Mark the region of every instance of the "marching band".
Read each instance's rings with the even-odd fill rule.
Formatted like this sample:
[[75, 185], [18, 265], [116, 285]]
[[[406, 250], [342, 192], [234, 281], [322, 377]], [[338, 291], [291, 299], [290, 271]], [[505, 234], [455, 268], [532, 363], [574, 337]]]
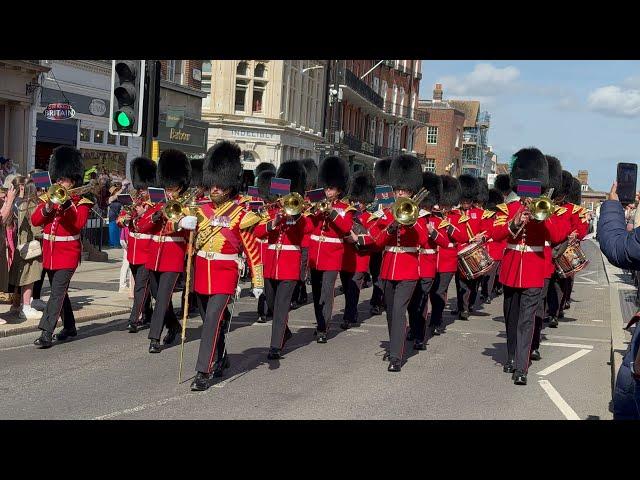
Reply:
[[[588, 215], [580, 205], [580, 185], [557, 159], [534, 148], [523, 148], [512, 157], [511, 175], [499, 175], [490, 190], [485, 180], [464, 174], [457, 178], [423, 171], [418, 158], [405, 154], [377, 161], [373, 172], [359, 171], [350, 176], [346, 161], [330, 155], [318, 165], [311, 159], [284, 161], [276, 171], [271, 164], [260, 164], [251, 193], [240, 192], [243, 171], [239, 146], [222, 140], [208, 151], [203, 161], [190, 161], [182, 151], [164, 150], [157, 163], [141, 156], [131, 162], [130, 175], [135, 191], [132, 204], [123, 208], [116, 223], [129, 229], [127, 256], [136, 287], [127, 330], [135, 334], [142, 324], [149, 324], [149, 353], [161, 353], [161, 333], [166, 329], [163, 344], [172, 344], [182, 329], [183, 348], [189, 304], [195, 301], [204, 322], [191, 390], [207, 390], [213, 377], [221, 377], [230, 364], [225, 339], [232, 320], [243, 258], [250, 269], [254, 296], [258, 299], [258, 322], [272, 321], [268, 360], [282, 359], [286, 343], [293, 335], [288, 325], [289, 311], [307, 303], [306, 278], [310, 278], [318, 344], [327, 343], [338, 276], [346, 298], [341, 328], [345, 330], [359, 325], [358, 306], [365, 279], [369, 274], [373, 283], [371, 315], [386, 311], [389, 345], [384, 357], [391, 372], [402, 371], [406, 340], [413, 341], [414, 350], [424, 350], [428, 337], [445, 333], [443, 317], [449, 285], [455, 279], [458, 320], [470, 321], [478, 302], [488, 304], [502, 294], [508, 349], [503, 368], [517, 386], [526, 384], [530, 363], [540, 359], [540, 339], [545, 317], [554, 329], [569, 304], [573, 276], [588, 263], [579, 245], [587, 233]], [[92, 202], [77, 191], [82, 182], [83, 166], [79, 150], [61, 146], [52, 154], [49, 173], [55, 187], [41, 197], [31, 222], [44, 227], [43, 262], [51, 282], [51, 298], [39, 326], [42, 332], [35, 344], [44, 349], [77, 334], [66, 290], [81, 256], [80, 234]], [[181, 276], [185, 278], [182, 326], [174, 312], [171, 298]], [[54, 338], [53, 331], [61, 312], [65, 325]], [[163, 191], [163, 200], [150, 196], [151, 189]]]

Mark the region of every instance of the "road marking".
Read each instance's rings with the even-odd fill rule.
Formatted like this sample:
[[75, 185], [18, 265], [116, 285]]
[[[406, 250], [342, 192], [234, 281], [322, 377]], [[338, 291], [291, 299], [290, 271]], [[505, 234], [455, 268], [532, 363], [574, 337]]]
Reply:
[[593, 322], [603, 322], [603, 320], [596, 319], [592, 319]]
[[102, 416], [94, 417], [93, 420], [104, 420], [109, 419], [128, 414], [137, 412], [142, 411], [148, 408], [160, 406], [194, 395], [190, 393], [168, 398], [151, 403], [144, 404], [131, 408], [120, 411], [113, 412]]
[[538, 382], [543, 389], [565, 417], [566, 419], [571, 420], [580, 420], [580, 418], [577, 414], [568, 404], [561, 396], [555, 388], [551, 384], [548, 380], [541, 379]]
[[540, 342], [542, 346], [552, 346], [565, 347], [574, 348], [589, 349], [593, 349], [593, 345], [570, 344], [566, 343], [564, 343]]
[[559, 339], [566, 340], [585, 341], [610, 344], [611, 340], [609, 339], [604, 339], [584, 337], [575, 337], [571, 336], [555, 335], [546, 333], [542, 333], [549, 339]]
[[558, 392], [548, 380], [538, 380], [538, 383], [549, 397], [556, 407], [560, 410], [567, 420], [580, 420], [580, 418], [573, 408], [571, 408], [567, 402], [565, 402]]
[[540, 376], [545, 376], [550, 374], [587, 354], [592, 350], [589, 349], [582, 349], [568, 357], [560, 361], [555, 363], [543, 370], [536, 374]]

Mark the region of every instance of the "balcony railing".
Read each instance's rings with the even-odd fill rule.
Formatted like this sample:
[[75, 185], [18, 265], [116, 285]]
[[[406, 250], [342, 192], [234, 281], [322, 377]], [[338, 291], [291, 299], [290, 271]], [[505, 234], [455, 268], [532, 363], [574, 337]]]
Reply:
[[379, 108], [382, 109], [384, 104], [383, 98], [379, 95], [368, 85], [352, 72], [346, 69], [344, 71], [344, 83], [350, 88]]
[[384, 112], [387, 114], [405, 118], [417, 121], [423, 123], [428, 123], [428, 113], [424, 111], [416, 109], [411, 108], [411, 107], [398, 104], [394, 104], [393, 102], [387, 101], [384, 107]]

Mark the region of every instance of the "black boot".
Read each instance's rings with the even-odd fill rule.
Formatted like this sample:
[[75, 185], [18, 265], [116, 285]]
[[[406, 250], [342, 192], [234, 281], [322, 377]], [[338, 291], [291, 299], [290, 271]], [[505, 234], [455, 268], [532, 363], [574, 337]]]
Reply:
[[316, 338], [317, 343], [327, 344], [327, 336], [326, 332], [318, 332], [317, 335], [317, 340]]
[[347, 319], [343, 318], [343, 320], [340, 326], [343, 330], [346, 330], [350, 328], [350, 323]]
[[425, 342], [418, 340], [416, 340], [414, 344], [414, 350], [426, 350], [426, 347]]
[[370, 314], [373, 316], [381, 315], [382, 313], [382, 307], [377, 305], [371, 307]]
[[201, 372], [197, 372], [196, 376], [191, 384], [191, 391], [203, 391], [208, 389], [210, 385], [209, 386], [210, 375], [206, 373]]
[[131, 323], [131, 321], [128, 325], [128, 332], [131, 333], [137, 333], [138, 331], [138, 327], [136, 323]]
[[259, 315], [257, 322], [258, 323], [266, 323], [267, 319], [266, 321], [266, 316], [262, 315]]
[[460, 311], [458, 316], [459, 320], [468, 320], [470, 315], [468, 311]]
[[542, 358], [541, 357], [539, 350], [535, 349], [537, 350], [533, 350], [530, 355], [530, 359], [534, 361], [538, 361]]
[[515, 371], [515, 365], [514, 360], [508, 360], [503, 367], [503, 372], [506, 373], [512, 373], [512, 375]]
[[149, 353], [160, 353], [161, 351], [160, 343], [159, 340], [152, 339], [150, 342], [149, 351]]
[[53, 334], [49, 332], [47, 332], [43, 330], [40, 337], [34, 341], [34, 344], [42, 349], [50, 348], [53, 344]]
[[551, 328], [557, 328], [558, 326], [558, 320], [555, 316], [551, 316], [553, 317], [550, 317], [549, 324], [548, 326]]
[[180, 324], [178, 324], [178, 325], [170, 327], [167, 332], [164, 338], [163, 339], [163, 344], [166, 345], [173, 343], [176, 337], [180, 332], [181, 328]]
[[521, 371], [518, 371], [514, 372], [514, 384], [519, 385], [526, 385], [527, 383], [527, 374]]
[[388, 371], [393, 372], [400, 372], [401, 370], [401, 361], [398, 359], [392, 358], [390, 361], [388, 368]]
[[267, 358], [270, 360], [280, 359], [281, 357], [281, 350], [277, 348], [270, 348]]
[[54, 340], [60, 341], [64, 341], [71, 337], [76, 337], [77, 335], [77, 330], [74, 328], [70, 330], [70, 329], [63, 328], [61, 331], [54, 335]]

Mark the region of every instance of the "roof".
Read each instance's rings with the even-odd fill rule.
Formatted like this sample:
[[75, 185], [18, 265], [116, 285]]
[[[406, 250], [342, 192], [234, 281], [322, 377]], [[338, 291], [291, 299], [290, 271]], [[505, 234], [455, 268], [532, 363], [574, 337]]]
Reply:
[[478, 114], [480, 109], [480, 102], [474, 100], [470, 101], [464, 100], [448, 100], [449, 104], [458, 110], [464, 112], [465, 118], [464, 127], [475, 127], [478, 118]]

